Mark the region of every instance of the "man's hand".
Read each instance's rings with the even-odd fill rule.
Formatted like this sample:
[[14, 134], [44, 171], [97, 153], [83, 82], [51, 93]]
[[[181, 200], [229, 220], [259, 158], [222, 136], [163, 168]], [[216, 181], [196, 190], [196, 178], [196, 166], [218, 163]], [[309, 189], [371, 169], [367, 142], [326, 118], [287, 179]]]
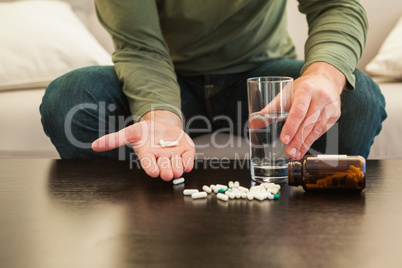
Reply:
[[305, 71], [302, 76], [294, 81], [293, 89], [293, 93], [291, 97], [291, 106], [288, 117], [280, 135], [281, 142], [287, 145], [286, 152], [289, 157], [298, 160], [304, 155], [313, 143], [331, 127], [332, 127], [339, 118], [341, 113], [340, 95], [345, 85], [346, 81], [345, 75], [332, 65], [322, 62], [317, 62], [310, 65]]
[[[188, 172], [192, 170], [194, 164], [195, 148], [194, 144], [190, 137], [182, 130], [182, 123], [179, 117], [172, 112], [159, 110], [150, 112], [142, 117], [141, 121], [125, 128], [117, 132], [106, 135], [93, 142], [92, 146], [93, 150], [100, 152], [110, 150], [126, 144], [132, 145], [134, 150], [137, 154], [144, 170], [151, 177], [160, 177], [166, 181], [182, 176], [183, 171]], [[167, 141], [178, 141], [178, 146], [174, 147], [162, 147], [159, 143], [160, 139]]]

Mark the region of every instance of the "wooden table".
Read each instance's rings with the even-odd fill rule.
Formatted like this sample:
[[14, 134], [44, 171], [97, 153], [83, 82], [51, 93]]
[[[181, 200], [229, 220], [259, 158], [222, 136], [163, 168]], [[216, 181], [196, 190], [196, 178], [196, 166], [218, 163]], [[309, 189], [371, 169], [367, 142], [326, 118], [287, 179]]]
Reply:
[[185, 176], [185, 184], [178, 185], [147, 177], [142, 170], [137, 170], [135, 162], [101, 161], [19, 160], [4, 159], [0, 161], [0, 268], [97, 267], [299, 267], [402, 267], [402, 160], [367, 161], [367, 184], [365, 192], [356, 194], [334, 193], [306, 193], [300, 188], [282, 187], [280, 200], [251, 201], [239, 200], [219, 201], [214, 194], [203, 200], [194, 200], [181, 194], [184, 188], [201, 188], [204, 184], [221, 183], [237, 180], [244, 186], [250, 186], [249, 162], [223, 160], [203, 161], [196, 162], [196, 169]]

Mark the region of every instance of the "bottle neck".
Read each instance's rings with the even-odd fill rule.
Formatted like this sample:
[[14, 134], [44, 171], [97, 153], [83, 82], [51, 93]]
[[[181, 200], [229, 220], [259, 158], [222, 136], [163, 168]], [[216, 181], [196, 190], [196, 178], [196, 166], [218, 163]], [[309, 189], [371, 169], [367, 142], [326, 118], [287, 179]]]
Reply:
[[300, 161], [290, 160], [288, 164], [288, 185], [293, 186], [297, 186], [302, 185], [302, 164]]

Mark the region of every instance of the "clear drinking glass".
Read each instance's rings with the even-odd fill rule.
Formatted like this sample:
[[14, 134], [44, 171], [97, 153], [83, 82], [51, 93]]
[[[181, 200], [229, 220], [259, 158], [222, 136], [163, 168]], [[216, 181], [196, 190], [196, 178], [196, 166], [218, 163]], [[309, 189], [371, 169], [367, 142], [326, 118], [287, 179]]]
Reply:
[[293, 82], [293, 78], [289, 77], [268, 77], [256, 77], [247, 79], [248, 89], [249, 127], [250, 157], [251, 165], [251, 176], [254, 181], [261, 182], [270, 182], [279, 183], [287, 181], [287, 166], [289, 159], [285, 152], [286, 145], [282, 144], [279, 137], [283, 126], [287, 118], [290, 107], [290, 96], [292, 92]]

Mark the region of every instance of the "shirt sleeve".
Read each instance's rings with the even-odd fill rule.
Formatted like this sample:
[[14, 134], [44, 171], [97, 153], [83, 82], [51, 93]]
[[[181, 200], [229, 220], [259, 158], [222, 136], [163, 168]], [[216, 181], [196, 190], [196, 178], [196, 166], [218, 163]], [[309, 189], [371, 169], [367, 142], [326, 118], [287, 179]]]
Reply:
[[158, 10], [155, 1], [151, 0], [96, 0], [95, 2], [98, 17], [100, 22], [111, 35], [113, 39], [115, 50], [112, 57], [117, 75], [122, 85], [124, 93], [127, 97], [131, 112], [135, 116], [141, 117], [146, 113], [152, 110], [167, 110], [173, 112], [181, 117], [180, 104], [180, 90], [172, 62], [170, 58], [168, 48], [163, 38], [159, 22]]
[[353, 75], [356, 65], [362, 54], [366, 42], [368, 26], [368, 22], [365, 10], [357, 0], [329, 0], [325, 1], [319, 0], [299, 0], [299, 10], [306, 15], [309, 28], [308, 38], [305, 45], [305, 64], [302, 69], [302, 73], [313, 62], [321, 61], [329, 63], [339, 69], [345, 75], [347, 82], [346, 89], [353, 89], [355, 85], [355, 76]]

